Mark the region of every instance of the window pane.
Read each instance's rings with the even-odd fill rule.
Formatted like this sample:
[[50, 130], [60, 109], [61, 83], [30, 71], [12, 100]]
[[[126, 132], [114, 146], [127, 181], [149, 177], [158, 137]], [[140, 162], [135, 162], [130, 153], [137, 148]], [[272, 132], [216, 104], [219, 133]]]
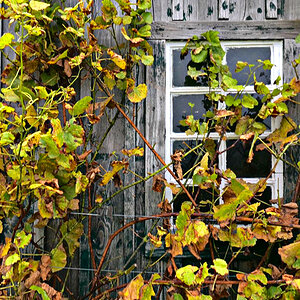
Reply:
[[[179, 121], [185, 119], [189, 115], [193, 114], [195, 120], [200, 119], [200, 123], [204, 121], [203, 114], [205, 114], [207, 110], [211, 109], [211, 101], [207, 99], [206, 95], [200, 94], [202, 95], [182, 95], [173, 97], [173, 131], [176, 133], [184, 132], [189, 128], [179, 124]], [[195, 104], [192, 110], [188, 103], [192, 103]]]
[[[209, 212], [211, 208], [211, 204], [209, 203], [215, 202], [218, 197], [219, 196], [217, 191], [214, 191], [211, 189], [204, 190], [202, 189], [199, 190], [198, 186], [194, 186], [196, 187], [188, 187], [187, 189], [193, 198], [195, 199], [195, 198], [197, 194], [196, 203], [199, 204], [200, 209], [200, 212]], [[186, 194], [185, 193], [181, 193], [175, 200], [173, 204], [173, 210], [174, 212], [178, 212], [182, 209], [181, 208], [182, 203], [186, 201], [190, 201]], [[215, 203], [216, 206], [219, 203]]]
[[[249, 94], [253, 97], [258, 101], [258, 105], [253, 108], [253, 109], [242, 107], [242, 116], [250, 116], [250, 118], [254, 119], [258, 114], [262, 106], [262, 101], [263, 95], [258, 95], [260, 94], [252, 93], [254, 94]], [[262, 119], [258, 117], [256, 119], [257, 122], [260, 122], [264, 124], [267, 128], [267, 130], [270, 130], [271, 128], [271, 117], [265, 118], [267, 119]], [[235, 131], [235, 129], [237, 122], [230, 128], [231, 131]], [[230, 94], [231, 96], [235, 97], [235, 94]], [[242, 95], [238, 98], [242, 99], [243, 95]]]
[[[247, 161], [252, 141], [247, 141], [243, 142], [239, 140], [235, 146], [227, 151], [227, 167], [234, 171], [237, 176], [241, 178], [245, 178], [266, 177], [270, 172], [272, 163], [271, 160], [271, 154], [267, 150], [259, 151], [255, 151], [253, 159], [251, 163], [247, 163]], [[226, 143], [227, 148], [233, 145], [237, 140], [228, 140]]]
[[188, 67], [188, 66], [196, 68], [197, 70], [201, 70], [202, 68], [202, 64], [192, 62], [190, 53], [182, 59], [180, 57], [181, 50], [173, 50], [173, 86], [177, 87], [184, 86], [207, 86], [208, 84], [207, 78], [206, 76], [202, 76], [197, 80], [192, 79], [191, 77], [187, 75]]
[[[271, 51], [270, 47], [251, 47], [247, 48], [230, 48], [227, 50], [226, 59], [229, 69], [234, 79], [238, 80], [238, 84], [242, 85], [246, 84], [248, 77], [249, 73], [249, 69], [247, 68], [238, 73], [235, 73], [236, 64], [238, 60], [239, 61], [247, 62], [250, 64], [254, 64], [256, 67], [258, 64], [257, 60], [260, 59], [263, 61], [266, 60], [271, 60]], [[271, 83], [271, 70], [265, 70], [261, 67], [255, 71], [256, 79], [267, 84]], [[253, 76], [249, 82], [253, 86]]]
[[[192, 178], [192, 174], [186, 174], [195, 164], [201, 161], [201, 159], [205, 153], [206, 150], [204, 150], [205, 146], [201, 147], [199, 147], [199, 148], [192, 152], [184, 158], [182, 160], [181, 165], [183, 173], [187, 175], [183, 178], [188, 178], [186, 177]], [[176, 150], [180, 150], [185, 153], [194, 148], [201, 143], [203, 143], [201, 141], [191, 140], [188, 140], [184, 141], [174, 141], [173, 144], [173, 154]], [[218, 161], [214, 162], [218, 164]], [[216, 141], [214, 141], [215, 143], [216, 145]], [[209, 162], [210, 164], [210, 159]]]

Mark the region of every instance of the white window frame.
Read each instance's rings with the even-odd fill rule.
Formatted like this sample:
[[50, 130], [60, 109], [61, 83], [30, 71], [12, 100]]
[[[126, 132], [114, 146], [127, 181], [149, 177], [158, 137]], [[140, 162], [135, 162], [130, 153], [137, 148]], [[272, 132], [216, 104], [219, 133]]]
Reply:
[[[199, 135], [190, 135], [188, 136], [184, 133], [177, 133], [173, 132], [173, 120], [172, 97], [180, 95], [197, 95], [206, 94], [210, 91], [208, 87], [174, 87], [172, 83], [173, 81], [173, 50], [178, 50], [183, 48], [186, 43], [180, 42], [166, 42], [166, 49], [166, 117], [165, 121], [166, 129], [165, 154], [165, 162], [170, 164], [171, 160], [170, 156], [173, 152], [173, 142], [177, 141], [202, 139], [205, 136]], [[271, 84], [266, 86], [271, 91], [281, 85], [282, 81], [277, 85], [273, 84], [278, 76], [283, 77], [282, 71], [283, 67], [283, 42], [275, 40], [273, 41], [231, 41], [220, 41], [225, 53], [223, 63], [226, 63], [227, 50], [231, 48], [270, 47], [271, 51], [271, 61], [274, 65], [271, 71]], [[275, 171], [266, 183], [268, 187], [271, 187], [271, 194], [272, 199], [283, 198], [283, 163], [280, 161], [277, 165]], [[259, 137], [264, 139], [274, 130], [280, 126], [281, 117], [271, 118], [271, 130], [265, 132]], [[225, 172], [227, 161], [227, 151], [219, 155], [219, 169]], [[239, 136], [232, 132], [226, 133], [226, 139], [239, 139]], [[260, 177], [254, 178], [241, 178], [250, 183], [257, 183]], [[256, 93], [253, 86], [249, 86], [245, 88], [245, 93]], [[210, 139], [219, 140], [219, 133], [210, 133]], [[169, 201], [173, 197], [170, 189], [166, 189], [166, 196]], [[176, 184], [176, 181], [167, 172], [166, 177], [168, 181]], [[222, 141], [220, 145], [220, 151], [226, 150], [226, 141]], [[220, 189], [221, 193], [225, 186], [225, 182], [226, 181], [222, 180]], [[187, 181], [188, 187], [193, 185], [192, 178]], [[271, 168], [273, 168], [276, 160], [272, 155], [272, 164]], [[224, 93], [219, 87], [213, 91]], [[232, 92], [232, 89], [225, 92], [228, 93]], [[222, 205], [222, 199], [218, 202]]]

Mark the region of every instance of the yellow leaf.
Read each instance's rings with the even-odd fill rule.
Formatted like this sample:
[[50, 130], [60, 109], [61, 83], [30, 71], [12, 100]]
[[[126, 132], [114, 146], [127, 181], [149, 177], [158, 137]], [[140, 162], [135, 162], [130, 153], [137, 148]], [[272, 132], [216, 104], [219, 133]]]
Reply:
[[119, 292], [119, 294], [122, 300], [127, 300], [140, 299], [139, 296], [141, 287], [144, 285], [144, 281], [142, 276], [140, 273], [135, 279], [131, 281], [123, 291]]
[[43, 10], [50, 6], [50, 4], [43, 2], [32, 0], [31, 0], [29, 4], [30, 7], [34, 10], [38, 11]]
[[131, 102], [136, 103], [137, 103], [146, 98], [147, 94], [147, 85], [145, 84], [141, 84], [136, 87], [135, 86], [132, 90], [128, 91], [128, 98]]
[[128, 162], [126, 161], [113, 161], [111, 164], [111, 165], [113, 168], [113, 169], [105, 174], [104, 173], [103, 179], [101, 183], [102, 186], [107, 184], [113, 177], [116, 174], [123, 168], [128, 166]]

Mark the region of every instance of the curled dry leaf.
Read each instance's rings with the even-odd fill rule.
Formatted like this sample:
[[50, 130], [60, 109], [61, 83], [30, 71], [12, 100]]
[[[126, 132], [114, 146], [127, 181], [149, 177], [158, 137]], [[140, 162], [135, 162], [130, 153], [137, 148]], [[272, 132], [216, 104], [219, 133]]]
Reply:
[[182, 151], [180, 150], [176, 150], [174, 154], [170, 156], [172, 157], [171, 158], [174, 164], [173, 164], [175, 172], [177, 175], [178, 179], [183, 179], [183, 173], [181, 163], [183, 155]]
[[152, 189], [153, 191], [158, 192], [162, 192], [162, 190], [164, 185], [164, 181], [165, 179], [161, 176], [163, 175], [155, 175], [153, 178]]
[[46, 280], [48, 275], [51, 271], [51, 259], [49, 255], [43, 255], [41, 258], [40, 267], [40, 271], [41, 277], [44, 281]]
[[24, 284], [26, 288], [30, 288], [33, 285], [38, 285], [40, 281], [41, 273], [39, 271], [35, 271], [30, 274], [29, 278], [26, 279]]

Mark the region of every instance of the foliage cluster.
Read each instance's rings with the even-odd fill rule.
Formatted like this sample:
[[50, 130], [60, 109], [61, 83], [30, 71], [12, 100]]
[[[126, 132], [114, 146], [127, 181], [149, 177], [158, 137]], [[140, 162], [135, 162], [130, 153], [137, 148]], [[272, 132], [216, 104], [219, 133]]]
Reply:
[[[127, 119], [155, 155], [159, 156], [122, 109], [128, 99], [131, 106], [147, 97], [147, 86], [143, 83], [137, 84], [133, 69], [138, 65], [150, 66], [154, 60], [151, 46], [145, 39], [151, 35], [151, 0], [142, 0], [132, 3], [128, 0], [116, 0], [118, 7], [110, 0], [103, 0], [100, 15], [93, 13], [93, 1], [80, 1], [70, 8], [63, 2], [50, 3], [33, 0], [4, 0], [0, 15], [15, 29], [15, 34], [5, 32], [0, 39], [0, 51], [9, 62], [1, 75], [0, 132], [0, 206], [0, 234], [13, 216], [17, 219], [10, 235], [5, 238], [0, 249], [0, 297], [7, 299], [60, 299], [68, 293], [59, 272], [71, 262], [84, 230], [83, 218], [74, 218], [72, 212], [82, 210], [91, 188], [98, 181], [103, 187], [112, 181], [119, 189], [116, 194], [136, 184], [144, 182], [169, 166], [135, 182], [126, 187], [122, 187], [120, 171], [130, 172], [130, 157], [143, 156], [144, 148], [123, 149], [121, 159], [113, 161], [110, 170], [106, 170], [95, 160], [120, 113]], [[171, 171], [181, 188], [174, 186], [160, 176], [155, 177], [153, 188], [160, 193], [164, 187], [172, 189], [175, 198], [184, 191], [193, 202], [184, 202], [176, 220], [176, 232], [168, 221], [173, 214], [169, 201], [163, 197], [160, 205], [165, 222], [154, 232], [149, 232], [148, 239], [157, 248], [165, 247], [169, 258], [164, 279], [155, 273], [149, 280], [140, 274], [119, 293], [120, 299], [147, 299], [160, 294], [162, 289], [154, 290], [154, 286], [167, 287], [169, 299], [211, 299], [226, 294], [228, 285], [238, 284], [237, 299], [294, 299], [300, 289], [299, 268], [299, 238], [291, 242], [293, 235], [292, 229], [298, 226], [296, 203], [286, 204], [278, 201], [278, 206], [260, 209], [256, 196], [266, 188], [266, 177], [252, 186], [238, 179], [231, 170], [219, 171], [216, 161], [219, 154], [219, 145], [213, 145], [209, 136], [213, 129], [220, 134], [220, 141], [225, 138], [229, 127], [234, 127], [241, 141], [253, 141], [248, 161], [252, 160], [256, 143], [260, 142], [256, 150], [267, 149], [276, 159], [276, 165], [290, 146], [298, 145], [298, 133], [296, 123], [288, 117], [287, 101], [292, 101], [300, 89], [299, 78], [270, 92], [266, 85], [255, 78], [256, 67], [243, 62], [237, 63], [237, 72], [248, 68], [258, 94], [264, 95], [258, 115], [253, 118], [242, 116], [242, 108], [253, 108], [260, 105], [255, 98], [243, 92], [246, 86], [239, 86], [222, 62], [224, 55], [217, 32], [209, 31], [200, 38], [193, 37], [182, 51], [184, 57], [190, 50], [193, 62], [203, 65], [201, 69], [189, 68], [188, 75], [194, 78], [205, 76], [212, 91], [208, 96], [212, 107], [206, 114], [206, 122], [200, 122], [191, 115], [180, 123], [187, 128], [187, 134], [197, 134], [203, 138], [192, 152], [200, 149], [197, 162], [190, 172], [197, 189], [214, 189], [217, 198], [209, 204], [209, 212], [201, 212], [201, 203], [197, 203], [181, 183], [181, 160], [189, 153], [176, 153], [172, 157], [176, 174]], [[255, 270], [248, 274], [237, 271], [235, 281], [228, 280], [232, 263], [240, 255], [256, 244], [259, 239], [279, 246], [278, 252], [282, 261], [282, 266], [266, 265], [267, 256], [263, 258]], [[107, 251], [97, 266], [93, 253], [90, 228], [88, 234], [93, 268], [97, 269], [90, 290], [91, 297], [97, 292], [96, 299], [109, 298], [109, 294], [101, 291], [103, 282], [112, 286], [111, 291], [119, 290], [118, 281], [123, 274], [98, 279]], [[59, 219], [58, 240], [48, 252], [43, 248], [43, 236], [39, 240], [40, 232], [54, 219]], [[260, 120], [281, 115], [281, 125], [264, 141], [259, 137], [266, 129]], [[174, 259], [183, 253], [185, 247], [197, 260], [197, 264], [178, 268]], [[93, 127], [103, 118], [107, 119], [108, 127], [97, 144], [92, 141]], [[92, 84], [91, 96], [79, 98], [77, 85], [88, 78]], [[94, 202], [88, 198], [88, 210], [92, 212], [111, 200], [114, 195], [106, 199], [99, 195]], [[214, 241], [224, 242], [228, 247], [227, 255], [222, 257], [213, 248]], [[112, 34], [116, 46], [101, 44], [101, 34]], [[209, 244], [212, 258], [206, 262], [199, 260]], [[218, 94], [212, 90], [219, 86], [225, 91], [236, 91], [235, 96]], [[268, 61], [259, 61], [259, 66], [269, 70], [273, 65]], [[116, 234], [144, 219], [138, 219], [122, 227]], [[220, 194], [220, 180], [226, 180], [226, 189]], [[57, 278], [63, 283], [58, 288], [52, 278]], [[250, 223], [247, 227], [237, 226], [241, 222]], [[109, 117], [108, 110], [115, 112], [114, 118]], [[216, 200], [222, 197], [224, 204], [217, 204]], [[220, 110], [219, 103], [225, 104], [226, 108]], [[204, 290], [210, 286], [210, 296]], [[122, 43], [118, 39], [118, 33], [122, 35]], [[294, 61], [295, 69], [300, 61]], [[101, 97], [97, 97], [97, 91], [101, 91]]]

